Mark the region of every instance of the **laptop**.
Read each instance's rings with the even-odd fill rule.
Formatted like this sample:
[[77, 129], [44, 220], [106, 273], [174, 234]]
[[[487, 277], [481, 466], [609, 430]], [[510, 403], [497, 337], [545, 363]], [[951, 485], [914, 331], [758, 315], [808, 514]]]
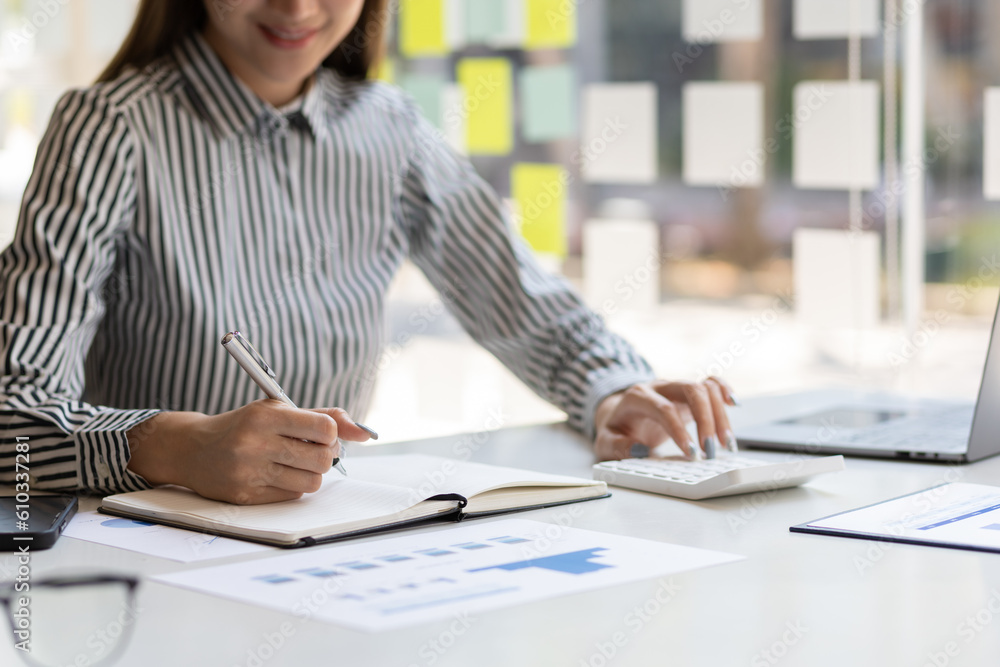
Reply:
[[843, 390], [829, 390], [797, 394], [789, 397], [790, 410], [780, 418], [734, 430], [741, 447], [931, 461], [972, 462], [1000, 453], [1000, 319], [995, 315], [978, 399], [975, 404], [907, 398], [887, 393]]

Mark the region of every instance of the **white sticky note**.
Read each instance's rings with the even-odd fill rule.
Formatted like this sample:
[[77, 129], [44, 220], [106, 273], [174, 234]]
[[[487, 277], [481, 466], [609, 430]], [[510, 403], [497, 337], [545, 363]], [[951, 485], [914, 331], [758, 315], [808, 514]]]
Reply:
[[581, 168], [585, 180], [589, 182], [620, 183], [653, 183], [657, 176], [657, 113], [656, 88], [653, 83], [604, 83], [585, 86], [583, 94], [583, 116], [580, 153], [572, 158]]
[[461, 86], [455, 83], [444, 85], [441, 95], [442, 121], [442, 130], [447, 143], [458, 153], [464, 155], [468, 153], [466, 142], [466, 116], [464, 109], [465, 93]]
[[592, 219], [585, 222], [583, 233], [583, 274], [585, 299], [594, 310], [604, 317], [610, 317], [621, 311], [648, 312], [658, 304], [660, 281], [659, 231], [656, 223], [650, 220], [628, 220]]
[[445, 0], [444, 10], [445, 14], [445, 35], [448, 45], [452, 51], [457, 51], [465, 47], [468, 41], [467, 33], [468, 29], [467, 18], [467, 6], [465, 0]]
[[758, 83], [697, 82], [685, 84], [683, 90], [683, 177], [686, 184], [734, 187], [759, 187], [764, 181], [766, 158], [763, 124], [764, 102], [763, 86]]
[[[65, 2], [47, 2], [43, 0], [28, 0], [19, 4], [23, 7], [25, 24], [20, 21], [16, 23], [10, 21], [18, 28], [16, 33], [4, 35], [4, 40], [9, 40], [15, 35], [20, 38], [34, 39], [36, 54], [48, 57], [59, 57], [68, 54], [73, 28], [74, 8]], [[16, 44], [20, 44], [19, 39]]]
[[846, 38], [853, 34], [863, 37], [874, 37], [880, 34], [879, 18], [881, 1], [877, 0], [795, 0], [793, 16], [793, 33], [796, 38], [802, 40], [840, 38]]
[[1000, 87], [991, 87], [986, 89], [984, 96], [984, 153], [983, 180], [984, 196], [988, 199], [1000, 199]]
[[[0, 249], [6, 248], [12, 241], [14, 237], [19, 213], [19, 208], [16, 204], [4, 202], [0, 199]], [[6, 194], [7, 183], [0, 183], [0, 195]], [[6, 159], [2, 152], [0, 155], [0, 166], [5, 166]], [[12, 196], [9, 201], [15, 201]], [[27, 178], [24, 179], [26, 183]]]
[[505, 0], [504, 8], [505, 12], [505, 25], [503, 31], [491, 40], [490, 45], [496, 48], [504, 48], [519, 49], [523, 47], [525, 39], [526, 9], [524, 0]]
[[[684, 0], [682, 9], [683, 13], [683, 37], [687, 42], [706, 43], [736, 41], [752, 41], [761, 39], [763, 28], [763, 0]], [[832, 2], [841, 0], [826, 0]]]
[[104, 55], [113, 55], [122, 44], [130, 29], [135, 17], [138, 4], [137, 0], [92, 0], [86, 5], [88, 14], [90, 47], [93, 52]]
[[879, 167], [879, 85], [872, 80], [853, 83], [836, 81], [803, 81], [795, 87], [793, 108], [789, 116], [779, 122], [777, 128], [794, 128], [793, 155], [793, 183], [800, 188], [835, 189], [874, 189], [880, 182]]
[[862, 329], [874, 327], [879, 322], [880, 268], [880, 240], [876, 232], [852, 232], [839, 230], [799, 228], [795, 231], [793, 239], [793, 264], [796, 313], [802, 322], [817, 329]]

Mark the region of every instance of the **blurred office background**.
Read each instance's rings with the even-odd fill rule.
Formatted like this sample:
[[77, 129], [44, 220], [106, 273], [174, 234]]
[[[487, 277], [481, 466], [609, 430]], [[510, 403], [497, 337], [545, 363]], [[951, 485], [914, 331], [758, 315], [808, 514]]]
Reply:
[[[577, 284], [593, 307], [645, 354], [662, 377], [686, 379], [722, 374], [744, 395], [826, 385], [881, 387], [937, 396], [975, 396], [1000, 283], [1000, 95], [1000, 43], [990, 37], [1000, 28], [1000, 4], [965, 0], [591, 0], [397, 0], [388, 16], [387, 55], [377, 76], [408, 91], [442, 133], [509, 202], [513, 218], [541, 261]], [[371, 423], [391, 441], [559, 418], [560, 412], [540, 401], [462, 333], [416, 270], [406, 266], [394, 286], [382, 373]], [[91, 83], [128, 31], [136, 0], [0, 0], [0, 245], [9, 243], [34, 152], [55, 101], [66, 88]]]

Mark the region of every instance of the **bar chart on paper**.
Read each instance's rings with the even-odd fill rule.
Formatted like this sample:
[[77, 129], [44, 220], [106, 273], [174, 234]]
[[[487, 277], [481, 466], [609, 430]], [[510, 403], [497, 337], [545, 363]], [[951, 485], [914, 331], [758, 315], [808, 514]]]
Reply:
[[268, 546], [130, 519], [112, 517], [91, 511], [83, 511], [76, 514], [64, 532], [65, 536], [138, 552], [180, 562], [192, 562], [272, 550]]
[[188, 571], [155, 577], [160, 582], [276, 609], [288, 613], [368, 631], [376, 631], [448, 618], [458, 613], [471, 613], [736, 561], [740, 556], [523, 520], [504, 520], [443, 528], [429, 532], [356, 544], [331, 545], [244, 563]]
[[493, 569], [513, 571], [531, 567], [535, 567], [553, 571], [571, 574], [584, 574], [613, 566], [594, 561], [595, 555], [607, 550], [603, 548], [592, 548], [590, 549], [570, 552], [553, 556], [524, 560], [477, 569], [469, 572], [476, 572]]

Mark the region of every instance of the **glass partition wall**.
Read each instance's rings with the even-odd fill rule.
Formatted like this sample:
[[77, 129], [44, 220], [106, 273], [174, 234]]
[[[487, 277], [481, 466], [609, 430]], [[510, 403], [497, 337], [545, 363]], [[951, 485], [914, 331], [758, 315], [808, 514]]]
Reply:
[[[695, 378], [711, 373], [726, 375], [745, 394], [827, 384], [878, 386], [939, 395], [974, 396], [1000, 283], [1000, 47], [991, 36], [1000, 25], [1000, 5], [969, 0], [614, 0], [394, 0], [382, 20], [389, 22], [387, 54], [377, 76], [406, 90], [440, 132], [508, 200], [513, 224], [545, 265], [574, 281], [594, 308], [641, 349], [663, 377]], [[558, 417], [466, 338], [415, 270], [407, 266], [394, 287], [385, 360], [373, 421], [399, 423], [398, 438], [482, 428], [501, 411], [504, 425]], [[127, 31], [136, 0], [0, 0], [0, 244], [9, 242], [32, 157], [52, 107], [65, 88], [91, 83]], [[439, 377], [440, 391], [421, 391], [430, 377]]]

